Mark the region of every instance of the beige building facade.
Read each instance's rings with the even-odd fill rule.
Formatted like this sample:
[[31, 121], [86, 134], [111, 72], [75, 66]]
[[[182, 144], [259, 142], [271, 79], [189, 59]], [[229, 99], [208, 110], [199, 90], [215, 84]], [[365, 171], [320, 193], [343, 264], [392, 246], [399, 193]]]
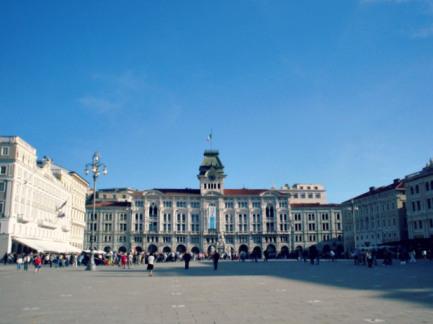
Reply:
[[433, 162], [432, 160], [420, 171], [412, 174], [405, 177], [407, 204], [407, 218], [409, 239], [429, 239], [433, 238]]
[[120, 251], [140, 250], [166, 252], [190, 250], [195, 253], [219, 249], [231, 254], [237, 254], [242, 251], [261, 255], [266, 250], [271, 255], [287, 255], [298, 250], [307, 249], [310, 245], [329, 246], [324, 250], [334, 248], [340, 241], [342, 247], [342, 218], [339, 205], [326, 204], [326, 192], [323, 186], [314, 184], [299, 184], [291, 187], [285, 186], [279, 189], [226, 189], [224, 183], [224, 168], [217, 151], [207, 150], [204, 155], [198, 174], [199, 189], [154, 189], [142, 191], [126, 188], [99, 190], [96, 194], [96, 215], [92, 215], [92, 201], [93, 197], [89, 197], [87, 208], [86, 248], [90, 247], [90, 235], [97, 249]]
[[406, 200], [404, 184], [401, 180], [395, 179], [392, 184], [380, 187], [370, 187], [368, 191], [358, 196], [348, 200], [342, 203], [344, 242], [346, 251], [371, 247], [378, 248], [389, 243], [397, 242], [407, 239], [406, 210]]
[[66, 170], [53, 164], [49, 158], [38, 160], [34, 148], [19, 137], [14, 136], [8, 137], [3, 135], [0, 139], [0, 253], [30, 250], [57, 252], [78, 252], [82, 249], [84, 230], [85, 198], [88, 185], [86, 181], [77, 174]]

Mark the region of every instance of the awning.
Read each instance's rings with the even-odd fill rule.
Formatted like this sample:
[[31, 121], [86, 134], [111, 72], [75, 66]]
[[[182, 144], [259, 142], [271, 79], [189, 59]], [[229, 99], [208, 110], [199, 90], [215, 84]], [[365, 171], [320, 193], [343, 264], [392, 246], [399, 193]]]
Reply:
[[25, 238], [15, 237], [12, 239], [35, 250], [39, 252], [43, 252], [66, 253], [80, 253], [81, 250], [67, 243], [61, 242], [50, 241], [42, 240], [31, 239]]

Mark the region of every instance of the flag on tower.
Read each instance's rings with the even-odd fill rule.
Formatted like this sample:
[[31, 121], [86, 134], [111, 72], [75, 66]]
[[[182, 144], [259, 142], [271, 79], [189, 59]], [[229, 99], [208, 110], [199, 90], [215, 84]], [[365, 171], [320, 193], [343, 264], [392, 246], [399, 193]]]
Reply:
[[212, 132], [210, 133], [209, 134], [207, 138], [207, 141], [210, 142], [211, 142], [212, 138]]

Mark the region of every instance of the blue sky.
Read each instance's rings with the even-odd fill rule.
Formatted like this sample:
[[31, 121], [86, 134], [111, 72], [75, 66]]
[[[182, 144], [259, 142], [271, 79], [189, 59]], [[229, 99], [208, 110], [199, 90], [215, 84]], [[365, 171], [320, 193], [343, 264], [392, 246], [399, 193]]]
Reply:
[[388, 184], [394, 179], [420, 169], [433, 154], [433, 0], [249, 1], [69, 1], [0, 1], [0, 134], [21, 136], [36, 148], [39, 156], [50, 155], [58, 164], [81, 172], [95, 149], [100, 151], [111, 173], [99, 182], [100, 187], [127, 186], [141, 189], [159, 187], [198, 187], [197, 174], [209, 131], [213, 129], [214, 147], [218, 148], [227, 173], [226, 188], [266, 188], [302, 182], [317, 182], [327, 186], [330, 201], [339, 202], [366, 191], [368, 187]]

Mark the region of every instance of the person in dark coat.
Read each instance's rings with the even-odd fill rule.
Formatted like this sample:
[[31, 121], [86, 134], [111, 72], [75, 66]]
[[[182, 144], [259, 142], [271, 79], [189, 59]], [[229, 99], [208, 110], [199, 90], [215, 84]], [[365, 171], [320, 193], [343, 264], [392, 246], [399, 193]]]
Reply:
[[218, 268], [218, 262], [220, 258], [220, 255], [216, 250], [212, 256], [213, 263], [214, 267], [214, 270], [217, 270]]
[[189, 252], [185, 252], [184, 256], [183, 254], [183, 259], [185, 263], [185, 270], [188, 270], [189, 269], [189, 265], [191, 258], [191, 254]]
[[309, 253], [310, 261], [311, 265], [314, 265], [314, 262], [317, 257], [318, 253], [317, 249], [315, 245], [313, 245], [309, 247]]

